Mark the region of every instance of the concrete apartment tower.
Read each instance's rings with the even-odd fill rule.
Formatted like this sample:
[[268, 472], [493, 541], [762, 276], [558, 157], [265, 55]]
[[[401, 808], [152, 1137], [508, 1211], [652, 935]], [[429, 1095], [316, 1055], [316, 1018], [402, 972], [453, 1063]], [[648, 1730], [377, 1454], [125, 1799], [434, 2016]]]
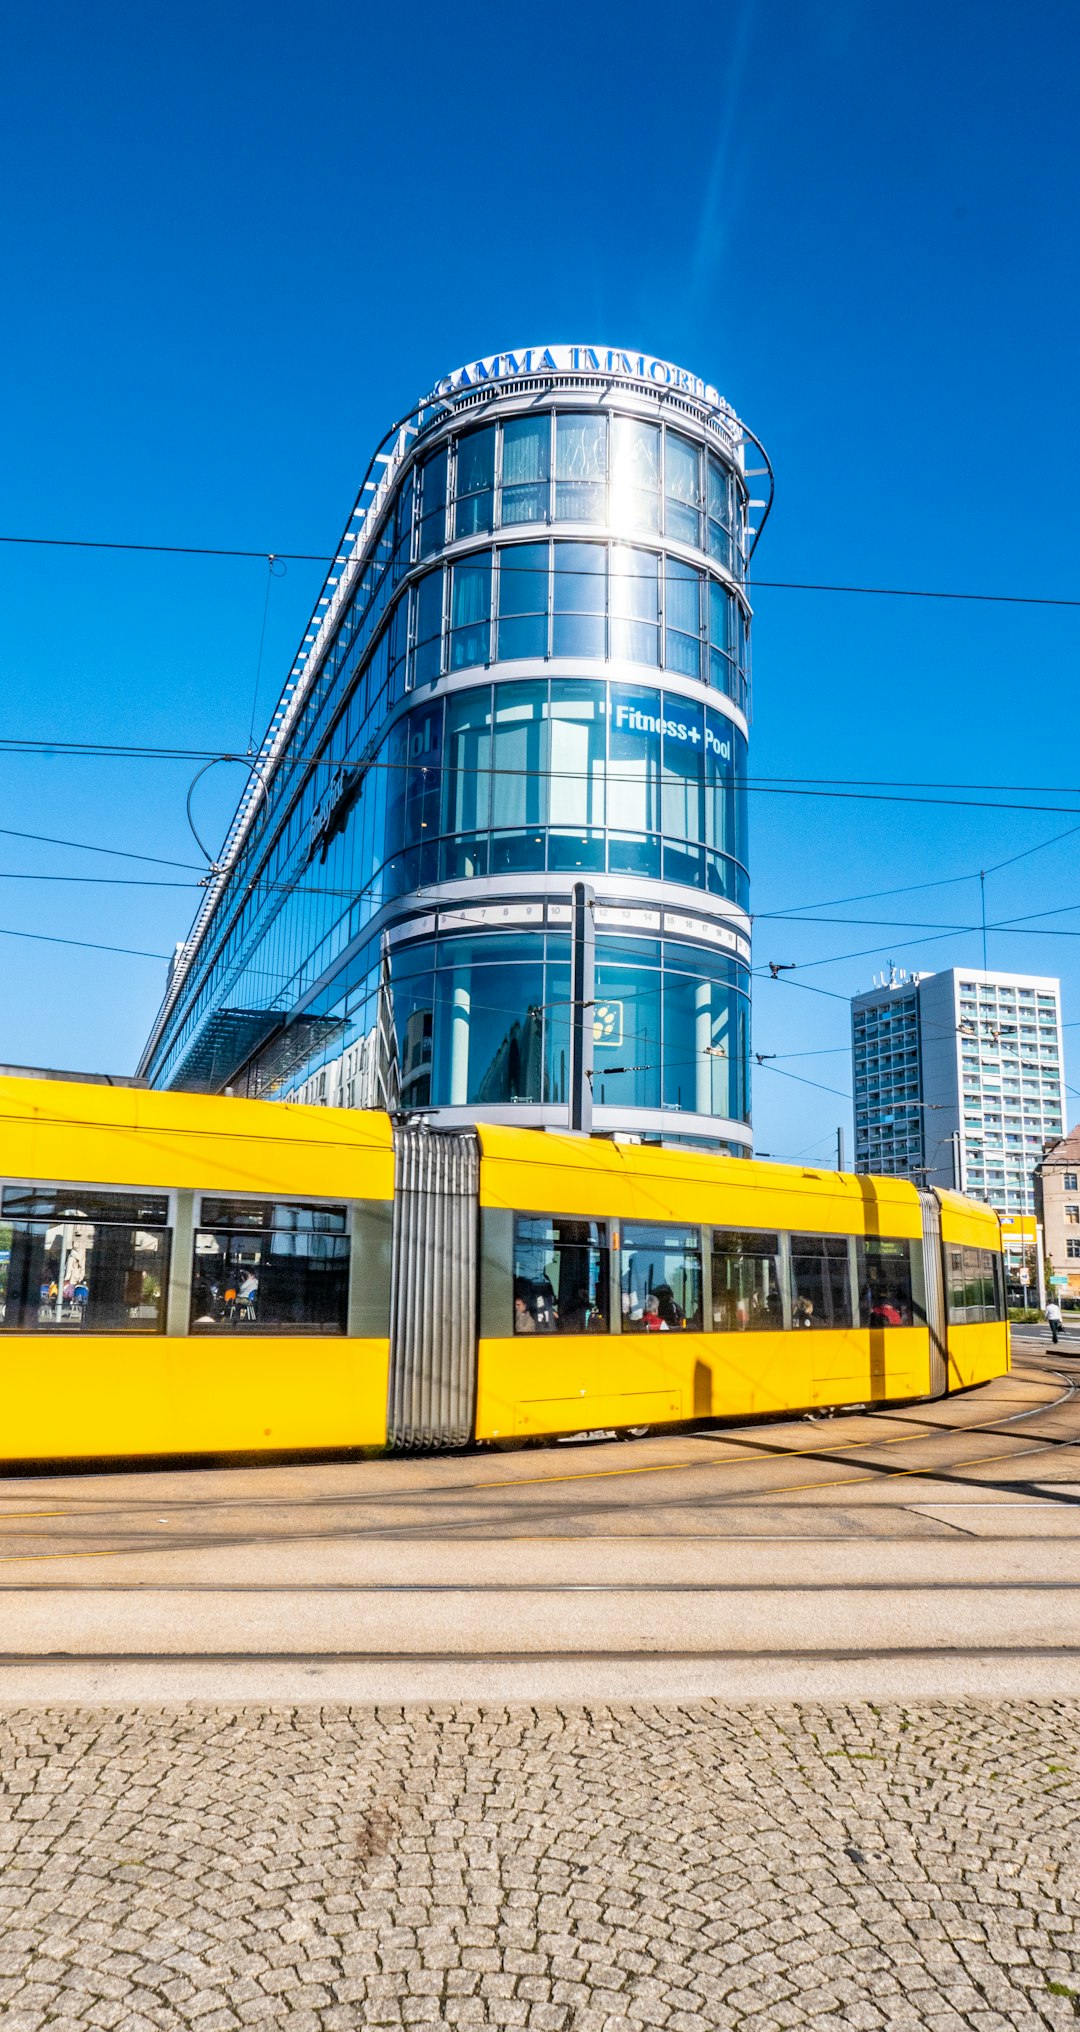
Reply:
[[994, 1206], [1002, 1215], [1030, 1215], [1035, 1209], [1033, 1174], [1047, 1143], [1061, 1136], [1063, 1127], [1063, 1060], [1059, 982], [1053, 978], [954, 968], [939, 973], [908, 976], [894, 969], [851, 1002], [856, 1171], [916, 1176], [920, 1182], [959, 1189]]

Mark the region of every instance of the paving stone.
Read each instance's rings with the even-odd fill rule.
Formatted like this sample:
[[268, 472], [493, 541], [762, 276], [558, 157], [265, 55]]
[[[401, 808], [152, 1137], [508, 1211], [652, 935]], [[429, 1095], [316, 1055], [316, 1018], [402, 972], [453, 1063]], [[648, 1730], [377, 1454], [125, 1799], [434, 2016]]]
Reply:
[[11, 2032], [348, 2032], [371, 2025], [524, 2027], [524, 2032], [879, 2032], [993, 2032], [1076, 2025], [1080, 2005], [1080, 1701], [1039, 1703], [807, 1704], [471, 1708], [159, 1708], [12, 1710], [0, 1715], [0, 2029]]

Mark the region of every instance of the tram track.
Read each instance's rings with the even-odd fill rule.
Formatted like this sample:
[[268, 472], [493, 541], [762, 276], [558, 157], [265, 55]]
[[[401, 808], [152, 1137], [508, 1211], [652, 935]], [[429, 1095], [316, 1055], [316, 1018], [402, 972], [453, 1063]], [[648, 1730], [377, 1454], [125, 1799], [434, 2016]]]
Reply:
[[[448, 1503], [472, 1496], [505, 1497], [520, 1491], [628, 1481], [661, 1475], [722, 1474], [801, 1460], [827, 1463], [838, 1456], [882, 1452], [885, 1448], [948, 1445], [953, 1450], [981, 1434], [999, 1431], [1061, 1410], [1079, 1394], [1080, 1379], [1041, 1363], [1035, 1374], [1050, 1376], [1063, 1386], [1056, 1398], [960, 1426], [922, 1420], [919, 1430], [885, 1434], [878, 1431], [853, 1438], [796, 1447], [746, 1434], [739, 1439], [739, 1453], [563, 1471], [556, 1474], [506, 1475], [468, 1482], [436, 1481], [399, 1488], [285, 1497], [279, 1492], [265, 1505], [249, 1495], [224, 1500], [209, 1487], [203, 1500], [155, 1494], [153, 1498], [84, 1504], [73, 1502], [48, 1510], [0, 1512], [0, 1539], [40, 1534], [6, 1530], [9, 1525], [65, 1519], [86, 1524], [123, 1514], [132, 1517], [162, 1509], [218, 1513], [240, 1507], [250, 1515], [271, 1507], [278, 1517], [298, 1509], [329, 1511], [360, 1508], [377, 1513], [433, 1498]], [[738, 1500], [756, 1503], [783, 1496], [855, 1486], [876, 1471], [887, 1481], [921, 1478], [1069, 1449], [1080, 1443], [1080, 1434], [991, 1455], [896, 1468], [871, 1460], [861, 1464], [856, 1475], [797, 1483], [783, 1482], [739, 1492]], [[30, 1559], [95, 1556], [91, 1551], [0, 1555], [0, 1565]], [[352, 1534], [312, 1530], [271, 1534], [285, 1541]], [[199, 1535], [199, 1544], [223, 1546], [234, 1536], [225, 1528]], [[905, 1419], [908, 1410], [890, 1407], [886, 1413], [858, 1413], [861, 1418]], [[396, 1462], [372, 1464], [392, 1475]], [[948, 1400], [918, 1400], [919, 1407]], [[170, 1542], [176, 1544], [183, 1534], [174, 1533]], [[711, 1439], [711, 1435], [695, 1434], [688, 1437]], [[96, 1555], [109, 1556], [104, 1547]]]

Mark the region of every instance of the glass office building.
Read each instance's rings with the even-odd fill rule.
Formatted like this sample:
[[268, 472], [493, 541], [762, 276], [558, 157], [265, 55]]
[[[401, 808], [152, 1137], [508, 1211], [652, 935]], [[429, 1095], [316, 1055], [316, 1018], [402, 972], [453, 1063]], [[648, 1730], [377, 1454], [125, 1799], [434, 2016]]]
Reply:
[[595, 900], [594, 1128], [749, 1150], [749, 904], [746, 799], [750, 618], [744, 575], [772, 490], [767, 458], [714, 388], [652, 356], [570, 346], [533, 348], [476, 362], [447, 379], [387, 436], [373, 460], [191, 932], [178, 951], [140, 1071], [156, 1086], [407, 1109], [450, 1123], [486, 1119], [564, 1127], [568, 1116], [571, 885], [585, 880]]

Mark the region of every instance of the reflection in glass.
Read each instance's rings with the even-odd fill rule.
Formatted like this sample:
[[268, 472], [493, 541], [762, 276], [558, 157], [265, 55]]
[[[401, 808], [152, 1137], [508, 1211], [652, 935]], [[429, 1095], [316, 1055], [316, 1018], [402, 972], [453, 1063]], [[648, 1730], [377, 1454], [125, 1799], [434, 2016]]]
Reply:
[[658, 558], [655, 553], [625, 545], [613, 545], [611, 552], [610, 606], [610, 655], [615, 658], [656, 665], [659, 661], [659, 613]]
[[610, 759], [608, 782], [608, 824], [616, 830], [657, 835], [660, 829], [661, 727], [662, 703], [660, 694], [653, 689], [611, 686]]
[[[495, 829], [538, 831], [545, 821], [548, 734], [546, 684], [541, 682], [499, 684], [495, 691], [491, 824]], [[541, 835], [540, 860], [528, 864], [543, 866]]]
[[0, 1329], [25, 1332], [156, 1333], [163, 1331], [170, 1242], [165, 1198], [140, 1200], [135, 1195], [69, 1187], [65, 1188], [5, 1188], [0, 1226]]
[[843, 1237], [804, 1235], [792, 1235], [791, 1240], [792, 1323], [795, 1328], [847, 1328], [853, 1325], [848, 1239]]
[[555, 471], [556, 475], [556, 515], [559, 519], [581, 521], [604, 521], [605, 506], [607, 417], [598, 415], [564, 414], [556, 417]]
[[714, 1229], [712, 1240], [712, 1302], [714, 1330], [729, 1332], [780, 1331], [783, 1326], [781, 1239], [777, 1233]]
[[605, 800], [606, 720], [604, 691], [592, 685], [558, 678], [552, 682], [549, 712], [550, 733], [548, 821], [554, 826], [586, 828], [603, 826]]
[[546, 414], [509, 419], [503, 426], [501, 516], [501, 526], [546, 520], [548, 513], [550, 465], [550, 417]]
[[414, 685], [434, 681], [441, 672], [441, 638], [443, 618], [443, 569], [439, 567], [420, 579], [414, 591], [415, 613]]
[[485, 686], [452, 694], [447, 698], [445, 741], [446, 763], [442, 831], [450, 835], [463, 835], [486, 829], [489, 824], [491, 748], [491, 688]]
[[507, 545], [499, 549], [499, 615], [497, 635], [497, 657], [501, 660], [529, 657], [542, 658], [547, 654], [547, 613], [549, 574], [549, 545], [545, 542]]
[[606, 1223], [580, 1219], [515, 1216], [513, 1278], [514, 1334], [546, 1333], [575, 1334], [609, 1331], [609, 1255]]
[[447, 472], [448, 452], [445, 446], [423, 462], [419, 475], [419, 523], [418, 556], [422, 559], [432, 554], [442, 546], [445, 540], [445, 513], [447, 494]]
[[495, 426], [491, 425], [465, 434], [457, 440], [456, 497], [455, 535], [458, 539], [491, 530], [493, 526], [495, 444]]
[[204, 1200], [195, 1242], [191, 1310], [192, 1332], [318, 1334], [345, 1333], [349, 1250], [345, 1208], [294, 1203]]
[[485, 553], [455, 564], [452, 569], [450, 656], [450, 669], [456, 669], [489, 661], [490, 654], [491, 553]]
[[630, 532], [654, 533], [659, 530], [660, 429], [657, 425], [622, 416], [614, 416], [611, 422], [611, 473], [610, 522], [613, 528]]
[[665, 666], [695, 679], [701, 675], [701, 593], [703, 573], [669, 556], [665, 562]]
[[623, 1222], [621, 1240], [621, 1298], [623, 1330], [631, 1332], [702, 1330], [701, 1230], [650, 1223]]
[[552, 651], [555, 656], [604, 657], [606, 648], [607, 560], [606, 546], [587, 542], [555, 541], [554, 548]]
[[668, 536], [695, 546], [701, 546], [701, 453], [697, 444], [670, 429], [666, 432], [665, 453], [665, 531]]

